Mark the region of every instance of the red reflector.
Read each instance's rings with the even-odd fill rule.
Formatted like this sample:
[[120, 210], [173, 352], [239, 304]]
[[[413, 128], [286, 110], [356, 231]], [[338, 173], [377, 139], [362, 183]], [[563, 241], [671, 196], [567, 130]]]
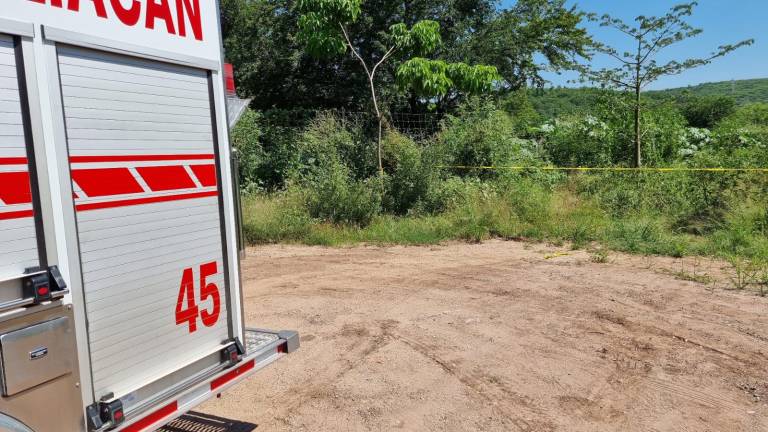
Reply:
[[120, 421], [123, 419], [123, 412], [121, 411], [116, 411], [113, 415], [114, 420], [119, 422]]
[[38, 295], [41, 296], [47, 296], [49, 293], [49, 289], [47, 286], [43, 286], [38, 288]]
[[178, 408], [178, 403], [175, 401], [171, 403], [123, 429], [122, 432], [144, 432], [145, 429], [170, 416], [176, 412]]
[[226, 91], [228, 94], [235, 95], [236, 91], [234, 76], [233, 65], [225, 62], [224, 67], [224, 75], [226, 86]]
[[282, 354], [283, 353], [287, 353], [287, 342], [282, 344], [277, 347], [277, 352]]
[[255, 368], [255, 360], [251, 360], [232, 371], [218, 378], [211, 382], [211, 390], [215, 390], [221, 387], [242, 375], [243, 374]]

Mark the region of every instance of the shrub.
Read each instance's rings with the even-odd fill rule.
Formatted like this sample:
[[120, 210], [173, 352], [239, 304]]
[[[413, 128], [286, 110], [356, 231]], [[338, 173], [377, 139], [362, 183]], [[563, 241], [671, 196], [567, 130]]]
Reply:
[[288, 173], [288, 177], [295, 181], [314, 181], [325, 176], [328, 170], [336, 170], [335, 165], [341, 165], [347, 168], [347, 175], [354, 179], [364, 179], [370, 177], [376, 173], [376, 152], [374, 143], [368, 139], [360, 124], [353, 122], [348, 122], [330, 113], [322, 113], [313, 119], [297, 140], [296, 147], [296, 166]]
[[354, 180], [348, 168], [337, 162], [333, 162], [328, 166], [323, 175], [306, 184], [304, 192], [306, 206], [311, 216], [337, 224], [347, 224], [359, 226], [367, 226], [373, 218], [381, 212], [382, 193], [382, 186], [379, 178], [373, 178], [366, 180]]
[[615, 141], [613, 130], [607, 123], [591, 115], [584, 115], [576, 114], [559, 118], [545, 124], [541, 129], [544, 135], [546, 147], [555, 165], [569, 167], [592, 167], [607, 166], [617, 162], [619, 158], [613, 145]]
[[714, 138], [715, 143], [719, 148], [729, 150], [736, 148], [754, 148], [765, 153], [768, 148], [768, 104], [764, 103], [758, 103], [745, 106], [741, 108], [733, 114], [725, 119], [720, 123], [715, 131]]
[[517, 138], [514, 119], [507, 113], [497, 109], [491, 102], [479, 100], [473, 100], [462, 107], [459, 114], [455, 116], [448, 116], [444, 123], [443, 130], [437, 137], [433, 154], [434, 159], [451, 166], [472, 167], [468, 169], [455, 169], [451, 171], [454, 175], [465, 177], [469, 176], [484, 179], [492, 179], [511, 175], [517, 178], [517, 172], [513, 170], [497, 169], [485, 169], [481, 167], [536, 166], [545, 164], [545, 159], [534, 141]]
[[682, 115], [686, 118], [687, 123], [691, 127], [703, 129], [712, 129], [725, 118], [733, 114], [736, 110], [736, 102], [733, 98], [726, 96], [695, 96], [689, 95], [683, 99], [680, 110]]
[[423, 206], [423, 202], [429, 194], [431, 189], [438, 181], [438, 174], [433, 162], [425, 159], [425, 151], [412, 140], [393, 131], [386, 135], [383, 144], [383, 157], [384, 169], [387, 174], [385, 186], [385, 194], [383, 198], [383, 207], [388, 212], [400, 215], [406, 214], [412, 210]]
[[265, 153], [260, 143], [261, 137], [261, 131], [259, 123], [261, 116], [258, 112], [248, 109], [245, 112], [238, 123], [231, 131], [231, 138], [234, 148], [238, 151], [240, 184], [244, 190], [250, 190], [257, 189], [263, 184], [260, 172], [261, 166], [268, 157]]

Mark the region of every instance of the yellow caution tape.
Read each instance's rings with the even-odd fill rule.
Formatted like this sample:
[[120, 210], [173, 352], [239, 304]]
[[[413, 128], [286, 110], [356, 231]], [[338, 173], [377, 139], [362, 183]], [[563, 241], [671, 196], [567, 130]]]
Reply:
[[453, 166], [447, 165], [442, 165], [437, 168], [444, 169], [457, 169], [498, 170], [515, 170], [519, 171], [530, 170], [553, 171], [569, 171], [586, 172], [590, 171], [615, 172], [749, 172], [768, 173], [768, 168], [694, 168], [674, 167], [666, 168], [644, 167], [639, 168], [625, 167], [562, 167], [540, 166], [467, 166], [457, 165]]

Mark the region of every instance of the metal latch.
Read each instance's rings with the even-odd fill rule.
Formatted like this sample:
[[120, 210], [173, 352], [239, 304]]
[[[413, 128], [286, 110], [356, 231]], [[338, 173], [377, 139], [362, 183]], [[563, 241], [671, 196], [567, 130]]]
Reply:
[[26, 273], [29, 275], [24, 278], [23, 283], [23, 294], [25, 299], [32, 299], [33, 304], [38, 304], [43, 302], [52, 300], [54, 293], [59, 293], [67, 289], [67, 285], [57, 266], [52, 266], [46, 271], [40, 268], [27, 269]]
[[225, 363], [235, 364], [239, 362], [245, 354], [245, 349], [241, 342], [240, 342], [239, 338], [235, 338], [233, 342], [222, 350], [222, 362]]
[[110, 393], [101, 398], [101, 401], [86, 408], [86, 412], [89, 428], [89, 430], [94, 431], [103, 430], [105, 427], [110, 429], [118, 426], [125, 421], [125, 415], [122, 402], [118, 399], [114, 399], [114, 394]]
[[48, 273], [43, 273], [30, 276], [24, 279], [23, 285], [24, 297], [33, 299], [34, 304], [38, 304], [42, 302], [51, 300], [52, 296], [49, 277]]

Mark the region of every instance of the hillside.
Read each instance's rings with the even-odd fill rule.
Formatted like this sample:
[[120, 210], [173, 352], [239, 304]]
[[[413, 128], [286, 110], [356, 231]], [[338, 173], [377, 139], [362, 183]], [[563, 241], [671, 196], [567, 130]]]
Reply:
[[[719, 96], [724, 95], [731, 96], [741, 105], [758, 102], [768, 103], [768, 78], [762, 79], [743, 80], [708, 83], [687, 87], [647, 92], [646, 95], [654, 99], [674, 98], [687, 93], [696, 96]], [[537, 111], [548, 118], [571, 112], [587, 109], [597, 100], [601, 90], [594, 88], [554, 88], [537, 91], [531, 91], [530, 99]]]
[[731, 96], [736, 100], [739, 105], [758, 102], [768, 102], [768, 78], [760, 79], [743, 80], [708, 83], [688, 87], [671, 89], [648, 93], [662, 95], [677, 96], [687, 92], [697, 96], [717, 96], [726, 95]]

